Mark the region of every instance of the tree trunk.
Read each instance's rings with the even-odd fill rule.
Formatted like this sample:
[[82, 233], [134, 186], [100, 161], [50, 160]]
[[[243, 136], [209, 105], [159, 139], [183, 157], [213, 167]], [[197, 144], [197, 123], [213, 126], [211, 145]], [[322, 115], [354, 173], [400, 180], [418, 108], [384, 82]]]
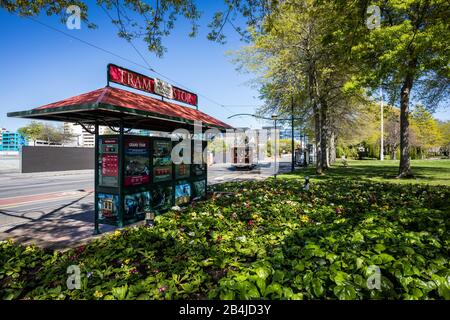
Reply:
[[310, 102], [311, 102], [314, 115], [314, 130], [315, 136], [316, 158], [316, 174], [320, 175], [323, 174], [322, 150], [321, 145], [322, 147], [321, 138], [321, 120], [320, 109], [317, 103], [319, 101], [315, 98], [319, 95], [316, 94], [317, 86], [315, 75], [315, 67], [314, 62], [311, 62], [309, 66], [308, 73], [308, 93]]
[[329, 149], [329, 158], [330, 164], [331, 164], [335, 163], [336, 159], [336, 136], [333, 129], [332, 129], [331, 134], [329, 141], [330, 142]]
[[410, 95], [413, 84], [413, 75], [409, 72], [405, 78], [401, 91], [400, 112], [400, 162], [399, 173], [398, 178], [407, 177], [411, 177], [412, 175], [410, 164], [409, 149], [409, 103]]
[[314, 107], [314, 122], [315, 134], [316, 156], [316, 174], [320, 175], [323, 173], [322, 152], [321, 145], [322, 147], [321, 139], [322, 135], [321, 134], [321, 125], [320, 112], [316, 104]]
[[395, 148], [392, 148], [391, 151], [391, 160], [397, 160], [396, 153], [397, 153]]
[[320, 125], [321, 125], [320, 129], [321, 133], [321, 139], [322, 161], [322, 165], [323, 169], [327, 170], [329, 166], [328, 155], [328, 123], [329, 121], [327, 113], [328, 113], [328, 110], [326, 101], [322, 100], [320, 106], [320, 121], [321, 121]]

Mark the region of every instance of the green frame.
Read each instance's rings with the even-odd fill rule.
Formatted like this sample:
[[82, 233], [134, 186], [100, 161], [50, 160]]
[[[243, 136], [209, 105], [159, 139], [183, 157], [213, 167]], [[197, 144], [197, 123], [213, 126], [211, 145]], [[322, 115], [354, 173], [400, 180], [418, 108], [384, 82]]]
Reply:
[[[146, 192], [150, 193], [150, 202], [147, 206], [157, 214], [162, 214], [175, 204], [175, 194], [177, 184], [182, 181], [189, 183], [191, 190], [191, 194], [189, 203], [194, 199], [195, 191], [194, 183], [198, 181], [205, 181], [205, 196], [207, 192], [207, 165], [205, 161], [200, 165], [204, 167], [204, 174], [200, 175], [195, 175], [193, 162], [195, 153], [191, 152], [191, 164], [189, 164], [189, 177], [176, 177], [176, 165], [171, 161], [171, 180], [154, 182], [154, 145], [155, 141], [165, 141], [169, 143], [172, 148], [178, 142], [170, 140], [172, 138], [153, 137], [149, 137], [137, 135], [125, 135], [122, 121], [118, 135], [96, 135], [95, 159], [96, 163], [95, 168], [95, 221], [94, 234], [100, 233], [99, 228], [99, 224], [109, 224], [121, 227], [143, 220], [146, 215], [137, 216], [130, 219], [125, 219], [125, 202], [127, 195], [131, 195]], [[148, 142], [148, 150], [150, 178], [148, 183], [140, 185], [125, 187], [125, 142], [130, 139], [144, 140]], [[100, 139], [111, 139], [113, 138], [118, 139], [119, 144], [118, 149], [118, 184], [116, 187], [106, 186], [99, 185], [100, 172], [102, 163], [100, 157]], [[117, 196], [118, 200], [116, 221], [109, 219], [101, 219], [99, 210], [100, 208], [100, 201], [103, 197], [102, 194]], [[171, 187], [169, 205], [156, 209], [152, 207], [153, 196], [158, 188], [166, 188]], [[202, 141], [202, 151], [207, 145], [206, 141]], [[192, 139], [191, 151], [193, 151], [195, 141]], [[98, 134], [98, 122], [96, 125], [96, 131]]]
[[[70, 114], [78, 112], [85, 113], [83, 119], [75, 120], [85, 123], [91, 123], [93, 124], [103, 117], [92, 114], [93, 118], [87, 118], [86, 114], [93, 111], [104, 111], [117, 113], [116, 121], [123, 121], [122, 119], [124, 115], [135, 115], [139, 120], [146, 119], [150, 119], [168, 121], [172, 123], [179, 123], [194, 127], [194, 122], [195, 121], [179, 117], [170, 116], [158, 113], [123, 107], [102, 103], [84, 103], [67, 106], [41, 109], [34, 109], [22, 111], [6, 113], [8, 117], [29, 118], [33, 118], [45, 120], [74, 122], [74, 119], [70, 117]], [[229, 128], [208, 123], [205, 123], [205, 128], [216, 128], [222, 131]], [[60, 117], [64, 117], [64, 113], [67, 116], [63, 119]], [[52, 116], [56, 116], [58, 118], [52, 118]]]

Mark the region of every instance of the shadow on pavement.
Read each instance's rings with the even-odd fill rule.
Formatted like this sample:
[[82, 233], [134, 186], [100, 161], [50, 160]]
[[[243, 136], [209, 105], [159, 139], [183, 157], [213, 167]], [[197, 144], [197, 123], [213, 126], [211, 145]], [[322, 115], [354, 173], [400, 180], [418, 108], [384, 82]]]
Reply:
[[[94, 226], [94, 210], [93, 203], [88, 204], [84, 203], [80, 204], [75, 214], [65, 214], [63, 209], [73, 206], [91, 194], [86, 195], [57, 208], [46, 214], [36, 219], [24, 217], [24, 212], [20, 217], [31, 221], [15, 225], [0, 234], [0, 239], [7, 239], [12, 238], [15, 242], [25, 244], [36, 244], [37, 246], [54, 249], [63, 249], [72, 246], [80, 245], [100, 236], [93, 236]], [[100, 225], [101, 232], [109, 232], [115, 230], [117, 227], [105, 225]], [[10, 213], [1, 212], [4, 214], [17, 217], [19, 216]]]

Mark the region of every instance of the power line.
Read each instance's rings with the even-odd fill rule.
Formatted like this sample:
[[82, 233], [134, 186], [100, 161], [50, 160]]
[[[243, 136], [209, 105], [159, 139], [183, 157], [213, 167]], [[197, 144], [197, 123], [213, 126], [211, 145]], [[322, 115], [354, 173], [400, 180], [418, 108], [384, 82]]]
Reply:
[[59, 33], [81, 42], [87, 45], [104, 52], [114, 56], [128, 62], [133, 64], [142, 68], [146, 68], [147, 69], [148, 68], [144, 66], [129, 59], [119, 55], [106, 49], [104, 49], [96, 45], [63, 31], [53, 27], [47, 24], [37, 20], [31, 17], [25, 17], [28, 19]]
[[[150, 65], [148, 62], [138, 49], [136, 48], [131, 39], [127, 39], [127, 41], [133, 48], [136, 52], [142, 59], [147, 66], [150, 71], [156, 72]], [[114, 20], [107, 10], [102, 6], [104, 5], [99, 5], [111, 21], [113, 21]], [[116, 25], [119, 30], [120, 31], [125, 32], [124, 27], [121, 21], [119, 19], [122, 29], [122, 30]]]
[[223, 105], [230, 108], [260, 108], [265, 106], [257, 105]]
[[[47, 28], [78, 41], [91, 47], [111, 55], [128, 62], [134, 65], [150, 71], [155, 73], [169, 81], [177, 85], [190, 91], [197, 91], [188, 88], [188, 87], [166, 76], [152, 68], [146, 61], [144, 57], [140, 53], [134, 45], [130, 42], [133, 47], [143, 59], [146, 62], [147, 66], [141, 64], [108, 50], [101, 47], [92, 43], [70, 34], [38, 20], [28, 16], [27, 18], [32, 21], [46, 27]], [[207, 100], [214, 104], [218, 105], [226, 110], [230, 113], [234, 113], [227, 106], [210, 98], [203, 94], [198, 92], [197, 94]]]

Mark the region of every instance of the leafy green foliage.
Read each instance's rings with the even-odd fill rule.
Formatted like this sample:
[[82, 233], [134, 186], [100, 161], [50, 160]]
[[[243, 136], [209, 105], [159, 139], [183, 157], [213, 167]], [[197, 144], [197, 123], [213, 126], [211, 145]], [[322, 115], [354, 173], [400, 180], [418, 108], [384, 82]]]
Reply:
[[[300, 181], [283, 179], [259, 182], [233, 183], [212, 187], [217, 191], [227, 191], [181, 212], [171, 212], [157, 217], [155, 228], [131, 227], [107, 235], [86, 245], [62, 253], [45, 251], [31, 246], [20, 246], [8, 241], [0, 242], [0, 297], [4, 299], [276, 299], [450, 299], [449, 237], [450, 187], [440, 187], [372, 183], [344, 180], [313, 183], [310, 191], [304, 192]], [[66, 290], [67, 266], [76, 264], [81, 268], [81, 290]], [[372, 266], [377, 266], [381, 273], [381, 289], [369, 289], [367, 285]]]

